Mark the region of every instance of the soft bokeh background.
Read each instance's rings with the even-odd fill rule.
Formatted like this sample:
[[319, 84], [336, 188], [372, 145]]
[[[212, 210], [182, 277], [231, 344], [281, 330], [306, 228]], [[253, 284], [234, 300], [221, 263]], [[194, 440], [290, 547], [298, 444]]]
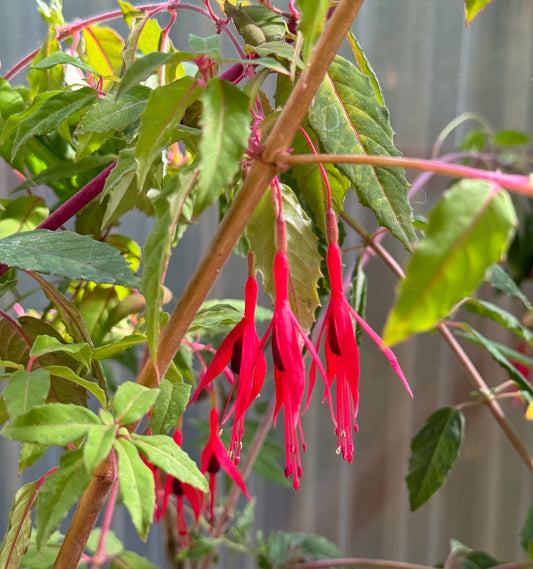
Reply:
[[[432, 564], [445, 560], [452, 537], [472, 547], [487, 550], [499, 559], [525, 559], [517, 538], [532, 499], [531, 477], [485, 408], [466, 409], [466, 438], [460, 458], [440, 493], [414, 514], [409, 511], [405, 481], [410, 440], [435, 407], [458, 403], [469, 397], [470, 383], [441, 338], [427, 334], [398, 347], [397, 354], [416, 396], [411, 401], [384, 358], [366, 337], [362, 340], [361, 402], [354, 464], [345, 464], [335, 453], [336, 442], [327, 411], [315, 396], [303, 424], [309, 449], [304, 458], [304, 474], [299, 492], [278, 487], [254, 477], [250, 484], [251, 493], [257, 497], [256, 522], [266, 535], [274, 529], [319, 532], [337, 543], [344, 555], [402, 560]], [[496, 0], [465, 30], [462, 0], [366, 0], [353, 29], [379, 77], [391, 114], [398, 147], [407, 155], [427, 157], [438, 134], [455, 117], [466, 111], [482, 113], [496, 129], [513, 129], [533, 133], [532, 90], [533, 66], [533, 2], [525, 0]], [[0, 56], [2, 73], [43, 40], [45, 28], [38, 15], [33, 0], [0, 0]], [[211, 236], [218, 214], [211, 210], [202, 224], [187, 231], [177, 249], [168, 274], [167, 284], [178, 296]], [[395, 279], [377, 259], [367, 265], [369, 284], [368, 321], [380, 331], [393, 300]], [[2, 533], [16, 488], [17, 446], [0, 439], [0, 529]], [[146, 547], [137, 538], [126, 513], [118, 512], [113, 528], [126, 543], [165, 567], [160, 528], [153, 529]], [[213, 296], [240, 297], [245, 269], [243, 259], [233, 259], [214, 287]], [[117, 8], [113, 0], [64, 0], [67, 21]], [[179, 47], [186, 48], [189, 31], [209, 35], [215, 32], [209, 24], [180, 12], [172, 38]], [[502, 371], [478, 350], [467, 347], [490, 386], [506, 379]], [[132, 214], [120, 229], [142, 243], [149, 231], [151, 221]], [[415, 208], [424, 213], [448, 181], [432, 180], [416, 198]], [[533, 451], [533, 429], [522, 422], [520, 408], [506, 403], [505, 408], [529, 447]], [[0, 168], [0, 196], [6, 196], [16, 181], [2, 164]], [[376, 226], [371, 216], [353, 203], [351, 213], [370, 229]], [[58, 454], [50, 451], [38, 466], [41, 473], [55, 464]], [[468, 125], [453, 132], [444, 149], [459, 143]], [[502, 333], [485, 327], [482, 331], [503, 342], [513, 341]], [[403, 259], [401, 248], [386, 240], [394, 254]], [[22, 483], [34, 479], [37, 470], [22, 475]], [[358, 239], [350, 233], [346, 245], [359, 245]]]

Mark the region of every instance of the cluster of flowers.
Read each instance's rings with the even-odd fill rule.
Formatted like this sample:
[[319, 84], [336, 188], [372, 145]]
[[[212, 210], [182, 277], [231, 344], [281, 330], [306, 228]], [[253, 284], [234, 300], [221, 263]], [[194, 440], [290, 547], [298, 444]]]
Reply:
[[[354, 449], [353, 432], [358, 430], [356, 420], [358, 408], [359, 358], [353, 319], [365, 330], [384, 353], [412, 397], [412, 393], [393, 352], [350, 305], [345, 296], [342, 280], [342, 267], [336, 216], [329, 203], [326, 215], [326, 224], [328, 247], [326, 258], [330, 282], [331, 296], [315, 348], [301, 327], [291, 308], [289, 297], [289, 265], [286, 247], [286, 226], [279, 199], [275, 236], [276, 248], [274, 263], [275, 302], [272, 320], [261, 341], [255, 328], [255, 312], [258, 290], [252, 256], [249, 257], [248, 277], [245, 288], [245, 306], [244, 317], [226, 337], [215, 354], [189, 404], [219, 375], [231, 369], [235, 377], [232, 388], [235, 392], [233, 407], [226, 406], [223, 422], [234, 413], [231, 440], [228, 453], [219, 438], [219, 415], [216, 406], [211, 411], [209, 440], [201, 456], [200, 472], [209, 475], [209, 492], [206, 505], [203, 495], [196, 489], [167, 476], [163, 488], [155, 470], [156, 488], [160, 497], [156, 512], [156, 522], [165, 512], [170, 494], [176, 495], [177, 526], [180, 538], [185, 545], [189, 539], [183, 504], [184, 496], [189, 500], [197, 524], [201, 511], [205, 508], [212, 524], [216, 493], [215, 476], [221, 467], [239, 486], [245, 495], [249, 497], [245, 484], [236, 466], [239, 461], [245, 414], [262, 389], [267, 369], [263, 348], [269, 335], [271, 340], [276, 400], [274, 422], [282, 407], [284, 411], [285, 437], [286, 478], [292, 477], [294, 489], [298, 489], [302, 473], [300, 449], [305, 447], [300, 415], [307, 407], [315, 383], [317, 367], [325, 382], [325, 400], [327, 399], [337, 438], [337, 451], [347, 461], [352, 462]], [[305, 404], [306, 373], [302, 351], [304, 344], [312, 359], [310, 371], [308, 395]], [[317, 353], [323, 338], [326, 366], [325, 370]], [[336, 378], [335, 409], [332, 401], [331, 389]], [[181, 432], [177, 431], [174, 436], [177, 443], [181, 445]]]

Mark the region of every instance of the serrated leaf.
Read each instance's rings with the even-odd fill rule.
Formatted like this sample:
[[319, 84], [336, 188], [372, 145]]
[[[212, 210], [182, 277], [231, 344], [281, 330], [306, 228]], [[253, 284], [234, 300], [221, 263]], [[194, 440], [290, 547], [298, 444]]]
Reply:
[[114, 30], [108, 27], [101, 27], [94, 24], [83, 29], [83, 35], [88, 63], [99, 73], [105, 77], [118, 75], [122, 65], [122, 57], [123, 41], [119, 34]]
[[36, 521], [37, 527], [37, 536], [36, 541], [38, 550], [45, 544], [50, 536], [59, 526], [72, 506], [78, 501], [90, 480], [90, 476], [86, 470], [81, 450], [74, 450], [61, 455], [58, 469], [47, 477], [39, 492]]
[[0, 200], [0, 204], [5, 208], [0, 213], [0, 239], [19, 231], [26, 231], [35, 229], [48, 215], [48, 209], [44, 201], [41, 197], [25, 195], [27, 196], [21, 196], [13, 200]]
[[91, 133], [101, 133], [113, 130], [120, 131], [136, 123], [144, 110], [152, 91], [148, 87], [137, 85], [117, 101], [114, 96], [110, 94], [99, 100], [83, 115], [79, 125], [76, 129], [76, 134]]
[[163, 147], [175, 141], [176, 129], [181, 121], [188, 106], [198, 99], [202, 90], [195, 82], [193, 77], [184, 77], [172, 83], [156, 88], [152, 93], [145, 109], [141, 116], [141, 121], [136, 148], [136, 157], [138, 164], [138, 172], [139, 188], [143, 187], [153, 161], [159, 154]]
[[451, 407], [444, 407], [433, 413], [427, 420], [423, 427], [412, 439], [408, 473], [406, 480], [409, 493], [409, 498], [411, 511], [416, 510], [430, 498], [444, 482], [446, 476], [456, 460], [464, 435], [464, 416], [462, 412]]
[[491, 341], [467, 324], [463, 323], [461, 326], [466, 332], [460, 332], [462, 336], [484, 348], [500, 366], [508, 372], [510, 377], [514, 380], [521, 389], [532, 395], [533, 395], [533, 387], [511, 361], [510, 362], [496, 343]]
[[37, 494], [37, 482], [32, 482], [23, 486], [17, 491], [9, 517], [7, 530], [5, 534], [2, 549], [0, 553], [0, 566], [12, 569], [18, 569], [21, 565], [29, 545], [32, 528], [31, 517], [30, 512]]
[[229, 2], [225, 2], [224, 7], [224, 11], [229, 18], [233, 21], [238, 31], [249, 45], [258, 46], [266, 42], [283, 40], [286, 30], [286, 25], [284, 19], [270, 10], [263, 6], [234, 6]]
[[83, 448], [83, 457], [88, 474], [92, 474], [99, 463], [107, 457], [113, 446], [118, 428], [114, 423], [110, 425], [96, 425], [89, 430]]
[[111, 358], [128, 349], [132, 346], [147, 342], [146, 341], [146, 336], [138, 332], [125, 336], [114, 342], [95, 348], [93, 354], [93, 358], [98, 361]]
[[31, 372], [24, 370], [14, 372], [9, 378], [7, 384], [4, 389], [3, 394], [7, 408], [10, 417], [13, 418], [26, 412], [33, 407], [44, 404], [50, 389], [50, 376], [49, 372], [41, 368], [39, 368]]
[[65, 445], [85, 435], [92, 426], [100, 423], [98, 417], [88, 409], [77, 405], [56, 403], [52, 403], [34, 407], [27, 412], [16, 417], [2, 429], [1, 434], [11, 439], [26, 442], [32, 442], [47, 445]]
[[391, 345], [405, 339], [411, 334], [430, 329], [452, 310], [457, 303], [470, 294], [483, 280], [488, 267], [499, 260], [506, 250], [512, 236], [516, 218], [512, 203], [507, 193], [481, 181], [463, 180], [448, 190], [430, 214], [425, 236], [420, 242], [406, 269], [406, 276], [399, 288], [396, 303], [388, 318], [383, 339], [386, 344]]
[[90, 104], [95, 99], [97, 95], [94, 89], [85, 87], [77, 90], [61, 92], [52, 96], [48, 99], [34, 112], [19, 122], [16, 134], [14, 139], [11, 159], [13, 160], [20, 149], [26, 142], [35, 136], [45, 134], [57, 129], [62, 122], [76, 112]]
[[350, 44], [354, 60], [360, 71], [369, 77], [373, 86], [376, 97], [379, 103], [384, 106], [385, 103], [381, 89], [377, 76], [353, 33], [350, 30], [347, 35], [347, 38]]
[[322, 31], [326, 19], [326, 15], [330, 6], [329, 0], [298, 0], [297, 5], [300, 10], [300, 18], [298, 22], [298, 30], [302, 33], [304, 41], [302, 50], [302, 54], [304, 62], [308, 62], [312, 51], [316, 42]]
[[153, 435], [161, 434], [166, 435], [175, 425], [177, 421], [184, 413], [189, 400], [191, 385], [177, 382], [173, 383], [163, 377], [159, 386], [160, 391], [156, 400], [153, 405], [150, 420], [151, 431]]
[[169, 437], [165, 435], [157, 435], [147, 436], [132, 434], [131, 441], [148, 460], [154, 465], [183, 482], [194, 486], [204, 492], [208, 492], [208, 486], [204, 477], [200, 472], [197, 466], [183, 450]]
[[123, 425], [126, 425], [142, 418], [150, 409], [158, 396], [159, 390], [158, 388], [151, 389], [139, 384], [132, 382], [125, 382], [119, 386], [111, 401], [111, 408], [114, 410], [115, 420]]
[[143, 248], [143, 271], [141, 279], [141, 291], [146, 300], [145, 315], [147, 341], [153, 361], [157, 361], [156, 355], [157, 349], [157, 342], [160, 330], [160, 313], [163, 294], [162, 282], [165, 274], [178, 220], [186, 200], [198, 176], [198, 170], [172, 176], [167, 176], [163, 190], [153, 202], [156, 213], [156, 220]]
[[270, 534], [266, 547], [266, 553], [268, 560], [272, 567], [283, 567], [308, 561], [319, 560], [335, 559], [340, 557], [340, 553], [336, 545], [324, 537], [318, 535], [299, 532], [291, 532], [277, 531]]
[[115, 444], [118, 457], [118, 470], [119, 486], [123, 502], [130, 513], [133, 523], [138, 532], [141, 539], [146, 540], [153, 517], [155, 505], [155, 486], [152, 472], [140, 457], [136, 448], [132, 443], [124, 439], [118, 439]]
[[240, 161], [247, 146], [250, 129], [251, 116], [249, 112], [249, 97], [231, 83], [215, 78], [209, 81], [201, 97], [203, 111], [199, 121], [203, 128], [200, 143], [200, 178], [199, 187], [196, 194], [194, 210], [197, 215], [215, 201], [226, 186], [233, 178], [239, 168]]
[[69, 231], [56, 232], [43, 229], [22, 232], [0, 239], [0, 261], [11, 267], [63, 276], [72, 279], [82, 279], [100, 283], [118, 284], [126, 287], [139, 288], [140, 284], [138, 278], [134, 276], [127, 262], [116, 249], [106, 243], [94, 240], [89, 235], [82, 235]]
[[82, 364], [87, 369], [91, 367], [92, 353], [91, 347], [86, 343], [72, 343], [68, 344], [60, 341], [54, 337], [46, 335], [39, 335], [35, 340], [30, 351], [30, 356], [37, 358], [49, 353], [62, 352], [67, 353], [74, 359]]
[[244, 314], [231, 305], [218, 302], [208, 307], [204, 307], [199, 310], [189, 327], [188, 332], [196, 331], [203, 329], [211, 331], [215, 328], [218, 332], [222, 328], [233, 326], [242, 320]]
[[[320, 139], [321, 147], [328, 153], [384, 155], [389, 156], [399, 156], [393, 142], [393, 131], [391, 127], [387, 108], [380, 104], [375, 92], [371, 78], [361, 72], [347, 60], [337, 56], [334, 60], [320, 87], [308, 112], [310, 122]], [[412, 222], [412, 211], [407, 198], [408, 184], [403, 170], [398, 168], [382, 168], [370, 166], [339, 164], [338, 168], [350, 181], [363, 205], [372, 209], [379, 223], [385, 227], [410, 250], [412, 242], [416, 240]]]
[[57, 65], [70, 65], [99, 76], [102, 76], [89, 65], [85, 62], [67, 53], [60, 51], [56, 51], [56, 52], [44, 58], [32, 66], [33, 69], [40, 69], [38, 70], [48, 69]]
[[529, 310], [533, 309], [533, 306], [529, 300], [520, 289], [510, 275], [498, 264], [492, 264], [487, 271], [487, 281], [491, 286], [500, 290], [506, 294], [517, 297]]
[[468, 26], [473, 20], [481, 10], [482, 10], [493, 0], [465, 0], [465, 24]]
[[[29, 93], [31, 97], [44, 92], [62, 88], [64, 80], [64, 71], [62, 67], [55, 67], [57, 68], [42, 70], [31, 70], [28, 74], [28, 81], [30, 88]], [[59, 41], [55, 38], [56, 34], [54, 29], [50, 28], [49, 32], [41, 48], [36, 56], [32, 61], [32, 65], [36, 65], [40, 61], [51, 55], [59, 50], [60, 46]]]
[[529, 343], [533, 342], [533, 333], [527, 327], [522, 325], [520, 321], [514, 315], [493, 303], [475, 298], [467, 298], [463, 304], [468, 311], [490, 319], [508, 330], [513, 332], [522, 339]]
[[[287, 249], [290, 271], [289, 291], [292, 308], [300, 324], [305, 331], [309, 331], [315, 319], [314, 314], [319, 303], [317, 284], [321, 275], [320, 268], [321, 258], [317, 249], [317, 239], [312, 230], [311, 222], [299, 203], [291, 189], [282, 184], [282, 208], [287, 227]], [[248, 225], [247, 234], [251, 250], [255, 255], [257, 269], [262, 273], [265, 292], [275, 299], [273, 268], [275, 252], [275, 211], [270, 191], [267, 191], [255, 211]]]

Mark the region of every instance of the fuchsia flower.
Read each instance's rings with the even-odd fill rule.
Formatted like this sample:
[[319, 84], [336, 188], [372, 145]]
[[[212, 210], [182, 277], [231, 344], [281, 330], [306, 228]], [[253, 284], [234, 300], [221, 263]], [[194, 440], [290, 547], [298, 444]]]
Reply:
[[[327, 393], [328, 397], [333, 380], [337, 377], [336, 392], [336, 417], [332, 415], [338, 440], [338, 450], [346, 461], [352, 462], [354, 449], [353, 440], [353, 431], [357, 431], [356, 419], [358, 409], [359, 357], [352, 316], [384, 353], [411, 396], [412, 392], [395, 356], [390, 348], [384, 344], [379, 336], [356, 312], [350, 305], [345, 296], [342, 281], [342, 267], [340, 250], [338, 244], [338, 231], [335, 213], [329, 208], [326, 215], [326, 221], [328, 242], [327, 263], [331, 289], [331, 295], [317, 344], [317, 349], [325, 331], [325, 349], [327, 376]], [[314, 362], [311, 369], [311, 385], [313, 385], [316, 370]]]
[[[194, 515], [195, 524], [197, 524], [203, 508], [204, 500], [203, 493], [198, 489], [191, 485], [180, 481], [167, 473], [162, 492], [161, 491], [161, 477], [159, 469], [148, 463], [147, 463], [153, 472], [156, 484], [156, 508], [154, 517], [155, 522], [159, 522], [167, 510], [169, 498], [173, 494], [176, 498], [176, 523], [181, 547], [188, 547], [192, 542], [189, 531], [185, 511], [184, 497], [187, 499]], [[173, 436], [174, 441], [181, 447], [182, 441], [182, 431], [176, 430]]]
[[219, 414], [216, 407], [211, 410], [210, 417], [210, 434], [206, 445], [201, 454], [200, 465], [200, 471], [204, 474], [209, 473], [209, 494], [208, 499], [209, 519], [212, 525], [214, 517], [214, 506], [216, 498], [216, 475], [221, 466], [239, 487], [247, 498], [251, 499], [243, 479], [234, 463], [229, 459], [225, 448], [219, 437]]
[[231, 369], [238, 376], [234, 406], [224, 414], [223, 423], [235, 409], [235, 413], [230, 446], [230, 454], [238, 465], [240, 454], [241, 440], [244, 427], [244, 415], [259, 393], [263, 385], [266, 373], [266, 361], [261, 349], [255, 326], [255, 309], [257, 301], [258, 287], [253, 266], [253, 256], [249, 254], [249, 275], [245, 288], [245, 310], [243, 318], [228, 335], [224, 340], [213, 358], [189, 404], [195, 400], [201, 391], [231, 363]]
[[276, 398], [276, 404], [274, 412], [274, 421], [282, 407], [284, 408], [286, 461], [285, 477], [293, 476], [293, 485], [296, 490], [299, 486], [299, 479], [302, 474], [300, 451], [300, 436], [304, 452], [305, 446], [301, 424], [301, 407], [305, 389], [306, 375], [302, 352], [302, 339], [314, 361], [326, 378], [326, 375], [315, 349], [302, 329], [291, 309], [288, 290], [289, 267], [286, 249], [286, 228], [284, 218], [278, 214], [276, 222], [276, 250], [274, 262], [275, 300], [273, 319], [262, 341], [262, 346], [272, 330], [272, 349]]

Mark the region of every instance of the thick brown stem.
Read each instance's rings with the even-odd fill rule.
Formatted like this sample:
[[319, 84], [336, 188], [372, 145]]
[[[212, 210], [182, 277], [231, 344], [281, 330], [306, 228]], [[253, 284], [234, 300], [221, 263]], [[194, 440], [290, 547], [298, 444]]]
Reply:
[[[158, 345], [157, 365], [160, 377], [164, 375], [193, 319], [215, 281], [277, 170], [275, 165], [277, 153], [288, 149], [305, 114], [333, 58], [337, 52], [363, 0], [342, 0], [335, 10], [332, 17], [314, 50], [310, 63], [293, 90], [281, 114], [265, 142], [261, 160], [254, 162], [240, 192], [237, 196], [218, 229], [206, 253], [199, 263], [167, 324], [161, 334]], [[147, 386], [154, 386], [157, 382], [156, 370], [152, 362], [148, 361], [141, 371], [137, 382]]]
[[54, 565], [54, 569], [71, 569], [77, 566], [81, 557], [90, 534], [93, 529], [110, 490], [116, 478], [117, 472], [116, 458], [113, 450], [109, 456], [97, 466], [89, 484], [81, 498]]

